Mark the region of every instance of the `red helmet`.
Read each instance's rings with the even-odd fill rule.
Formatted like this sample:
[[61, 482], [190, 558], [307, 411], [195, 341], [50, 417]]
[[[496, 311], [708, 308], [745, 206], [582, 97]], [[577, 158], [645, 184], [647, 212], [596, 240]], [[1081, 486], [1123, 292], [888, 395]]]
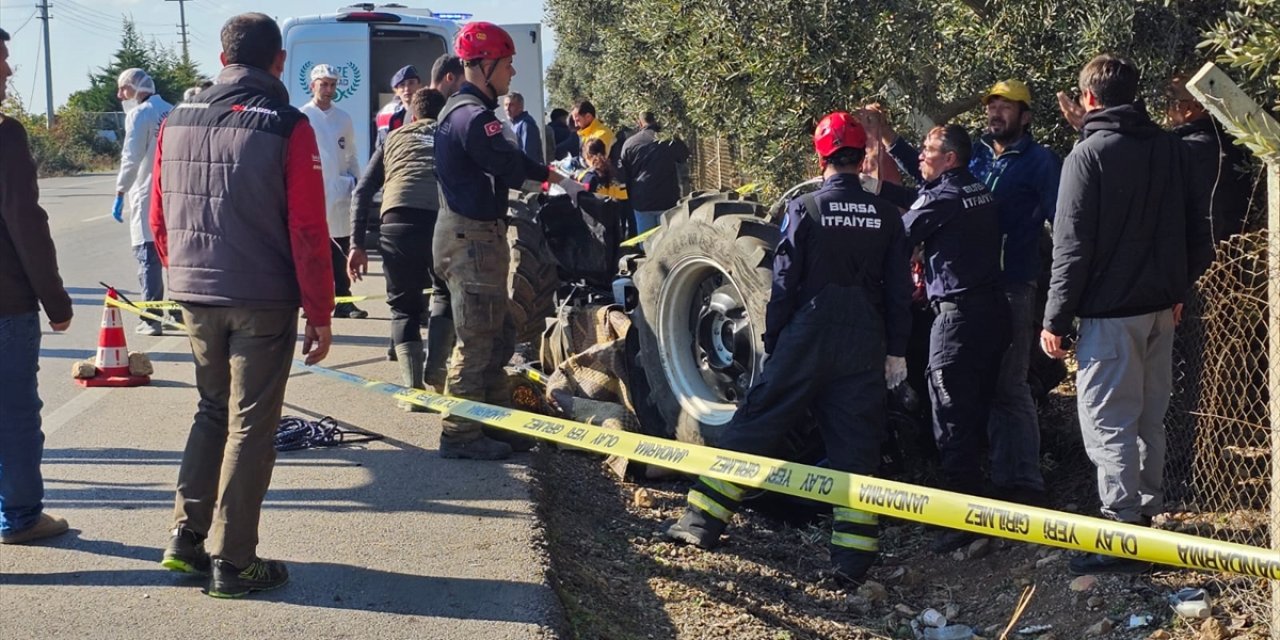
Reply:
[[839, 149], [846, 148], [866, 149], [866, 135], [865, 131], [857, 119], [848, 113], [836, 111], [829, 114], [820, 121], [815, 130], [813, 139], [816, 152], [822, 158], [826, 158], [836, 153]]
[[510, 35], [503, 28], [488, 22], [469, 22], [457, 34], [455, 42], [455, 54], [463, 60], [496, 60], [513, 56], [515, 52], [515, 45]]

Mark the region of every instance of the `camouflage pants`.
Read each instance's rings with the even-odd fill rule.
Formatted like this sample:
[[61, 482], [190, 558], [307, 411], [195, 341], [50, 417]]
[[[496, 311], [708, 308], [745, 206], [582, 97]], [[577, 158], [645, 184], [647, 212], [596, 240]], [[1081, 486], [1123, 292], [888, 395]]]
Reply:
[[[446, 393], [465, 399], [502, 403], [506, 401], [504, 367], [514, 353], [515, 328], [509, 312], [507, 285], [510, 256], [505, 221], [478, 221], [441, 208], [433, 240], [433, 249], [436, 273], [444, 279], [451, 294], [457, 341], [447, 374]], [[443, 420], [442, 440], [465, 442], [481, 436], [481, 425], [470, 421], [451, 418]]]

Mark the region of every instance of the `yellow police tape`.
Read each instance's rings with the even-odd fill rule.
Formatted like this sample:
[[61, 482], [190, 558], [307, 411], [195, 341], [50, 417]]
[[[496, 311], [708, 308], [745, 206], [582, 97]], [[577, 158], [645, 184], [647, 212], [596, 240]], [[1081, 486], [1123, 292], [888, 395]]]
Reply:
[[[417, 390], [295, 360], [294, 367], [437, 411], [446, 417], [463, 418], [528, 436], [693, 474], [912, 521], [1010, 539], [1200, 570], [1234, 573], [1269, 579], [1280, 579], [1280, 552], [972, 496], [758, 456], [601, 427]], [[139, 314], [125, 303], [108, 300], [116, 306]]]
[[[176, 310], [181, 309], [180, 303], [166, 300], [160, 300], [158, 301], [138, 301], [133, 303], [136, 308], [145, 309]], [[360, 302], [370, 300], [376, 300], [385, 299], [386, 295], [366, 295], [362, 296], [343, 296], [335, 297], [334, 301], [336, 304]], [[429, 289], [424, 293], [430, 293]]]

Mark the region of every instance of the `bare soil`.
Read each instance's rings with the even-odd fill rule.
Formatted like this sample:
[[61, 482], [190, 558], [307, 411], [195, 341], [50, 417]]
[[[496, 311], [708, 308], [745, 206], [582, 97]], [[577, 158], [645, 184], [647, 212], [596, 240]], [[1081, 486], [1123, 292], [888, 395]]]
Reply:
[[[1083, 638], [1264, 638], [1260, 622], [1232, 610], [1231, 602], [1215, 601], [1215, 619], [1186, 621], [1174, 615], [1165, 597], [1183, 586], [1202, 586], [1216, 594], [1218, 584], [1209, 576], [1182, 571], [1162, 571], [1142, 577], [1100, 576], [1088, 592], [1073, 591], [1066, 565], [1069, 551], [992, 539], [985, 553], [936, 556], [927, 549], [930, 531], [915, 523], [886, 519], [882, 529], [882, 562], [871, 571], [872, 584], [856, 591], [842, 589], [827, 577], [829, 521], [791, 526], [746, 508], [738, 515], [723, 546], [711, 552], [668, 542], [661, 533], [683, 510], [687, 479], [636, 484], [618, 481], [594, 455], [542, 448], [534, 457], [536, 489], [551, 559], [551, 579], [563, 604], [571, 637], [583, 639], [730, 639], [737, 640], [917, 638], [912, 622], [928, 607], [944, 614], [951, 624], [969, 625], [981, 638], [1000, 638], [1026, 592], [1030, 600], [1007, 637], [1052, 640]], [[1044, 464], [1056, 508], [1083, 513], [1096, 512], [1091, 465], [1081, 449], [1074, 414], [1074, 398], [1054, 393], [1041, 415], [1046, 426]], [[1152, 616], [1146, 625], [1129, 628], [1133, 616]], [[1042, 627], [1036, 634], [1015, 633], [1030, 627]]]

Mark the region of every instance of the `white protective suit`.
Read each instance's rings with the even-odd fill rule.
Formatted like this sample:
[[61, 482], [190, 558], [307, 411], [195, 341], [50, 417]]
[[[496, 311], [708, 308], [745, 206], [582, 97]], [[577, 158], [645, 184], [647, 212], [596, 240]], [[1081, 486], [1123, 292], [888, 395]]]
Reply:
[[311, 101], [299, 109], [307, 116], [316, 135], [325, 186], [327, 217], [330, 236], [336, 238], [352, 236], [350, 207], [352, 194], [361, 171], [356, 152], [353, 121], [345, 111], [333, 105], [326, 111], [322, 110]]
[[132, 246], [138, 246], [154, 240], [149, 223], [149, 214], [155, 153], [160, 125], [173, 107], [158, 95], [152, 95], [129, 112], [126, 117], [120, 167], [116, 186], [117, 192], [126, 193], [126, 210], [129, 218]]

